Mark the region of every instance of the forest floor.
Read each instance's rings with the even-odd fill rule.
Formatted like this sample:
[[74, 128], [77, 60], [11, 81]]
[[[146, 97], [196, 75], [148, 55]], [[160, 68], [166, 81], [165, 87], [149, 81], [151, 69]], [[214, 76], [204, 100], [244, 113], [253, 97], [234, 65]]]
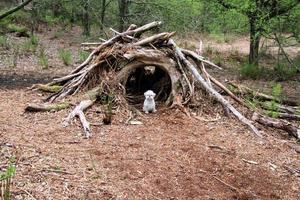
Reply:
[[[252, 199], [271, 200], [276, 199], [295, 200], [300, 199], [300, 164], [299, 153], [289, 146], [300, 144], [296, 141], [276, 130], [261, 127], [266, 140], [260, 141], [232, 117], [227, 117], [216, 114], [210, 117], [206, 115], [196, 119], [188, 117], [180, 111], [161, 108], [154, 114], [147, 115], [140, 119], [143, 125], [126, 125], [117, 118], [110, 126], [92, 126], [93, 135], [92, 139], [83, 139], [81, 126], [78, 121], [67, 127], [63, 127], [61, 122], [71, 110], [65, 110], [52, 113], [24, 113], [25, 106], [30, 102], [39, 102], [45, 95], [39, 92], [27, 90], [32, 84], [46, 82], [71, 70], [77, 63], [80, 46], [80, 33], [77, 29], [54, 38], [55, 30], [38, 35], [41, 44], [46, 47], [50, 65], [49, 69], [42, 70], [35, 55], [21, 55], [15, 68], [8, 67], [10, 51], [1, 49], [0, 55], [0, 171], [4, 170], [9, 163], [15, 163], [17, 170], [13, 180], [12, 193], [14, 199], [150, 199], [173, 199], [226, 200], [233, 199], [248, 200]], [[299, 99], [300, 91], [298, 79], [282, 83], [285, 94]], [[65, 67], [57, 57], [57, 53], [60, 48], [70, 49], [74, 56], [72, 65]], [[248, 80], [243, 83], [268, 91], [272, 87], [268, 80], [254, 81]], [[240, 80], [230, 67], [216, 77]], [[101, 119], [95, 106], [87, 111], [87, 116], [90, 121]], [[15, 42], [24, 39], [12, 37]]]

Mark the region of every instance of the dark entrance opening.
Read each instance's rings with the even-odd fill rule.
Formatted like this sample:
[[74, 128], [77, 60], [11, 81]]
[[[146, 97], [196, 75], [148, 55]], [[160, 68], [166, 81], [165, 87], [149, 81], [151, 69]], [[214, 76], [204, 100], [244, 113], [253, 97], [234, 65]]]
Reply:
[[156, 66], [144, 66], [142, 67], [138, 67], [131, 71], [129, 75], [125, 85], [126, 91], [126, 97], [129, 103], [134, 104], [141, 104], [144, 100], [144, 94], [147, 90], [151, 90], [156, 94], [155, 101], [165, 102], [168, 98], [171, 92], [172, 88], [171, 78], [167, 72], [160, 68]]

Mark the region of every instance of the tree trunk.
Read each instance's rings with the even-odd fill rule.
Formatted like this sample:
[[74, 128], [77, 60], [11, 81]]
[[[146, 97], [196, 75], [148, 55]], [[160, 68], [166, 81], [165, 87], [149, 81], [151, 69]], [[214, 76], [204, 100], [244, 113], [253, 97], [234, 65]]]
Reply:
[[82, 19], [84, 31], [83, 30], [83, 35], [88, 36], [90, 36], [90, 23], [89, 8], [90, 4], [89, 0], [85, 0], [87, 1], [83, 1], [83, 17]]
[[249, 64], [257, 66], [258, 65], [259, 57], [259, 46], [261, 35], [259, 28], [257, 25], [257, 23], [258, 23], [256, 18], [251, 17], [249, 18], [250, 28], [250, 47], [249, 60]]
[[126, 27], [125, 21], [126, 23], [126, 18], [129, 11], [128, 8], [129, 10], [129, 0], [118, 0], [119, 8], [119, 29], [118, 27], [119, 32], [123, 32], [124, 30], [125, 25]]
[[33, 1], [32, 5], [31, 16], [31, 35], [33, 36], [35, 31], [39, 30], [38, 29], [38, 19], [37, 21], [38, 17], [37, 4], [37, 2]]
[[61, 15], [62, 2], [61, 4], [61, 2], [56, 0], [57, 1], [53, 1], [52, 6], [52, 12], [54, 17], [57, 18]]
[[106, 11], [106, 0], [102, 0], [101, 16], [101, 27], [100, 28], [102, 32], [104, 28], [105, 13]]

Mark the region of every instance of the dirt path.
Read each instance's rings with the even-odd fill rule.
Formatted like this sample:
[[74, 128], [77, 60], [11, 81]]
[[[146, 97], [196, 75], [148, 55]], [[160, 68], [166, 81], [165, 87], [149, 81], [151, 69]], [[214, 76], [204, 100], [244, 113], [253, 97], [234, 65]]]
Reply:
[[[14, 199], [70, 199], [204, 199], [217, 199], [278, 199], [295, 200], [300, 198], [300, 183], [299, 178], [287, 171], [285, 166], [300, 170], [300, 163], [299, 156], [279, 139], [268, 137], [271, 142], [262, 144], [256, 139], [243, 127], [233, 120], [223, 118], [213, 122], [191, 120], [179, 112], [159, 110], [157, 114], [148, 115], [142, 120], [145, 125], [135, 126], [128, 126], [116, 121], [112, 126], [93, 127], [94, 137], [88, 140], [83, 139], [81, 135], [82, 131], [78, 122], [66, 128], [62, 128], [61, 121], [69, 111], [31, 114], [24, 113], [24, 107], [27, 103], [41, 98], [39, 93], [26, 91], [24, 87], [8, 88], [1, 86], [0, 91], [0, 167], [6, 166], [9, 160], [17, 164], [17, 172], [14, 180], [13, 193]], [[258, 162], [251, 165], [242, 159]], [[90, 109], [88, 116], [95, 115]]]

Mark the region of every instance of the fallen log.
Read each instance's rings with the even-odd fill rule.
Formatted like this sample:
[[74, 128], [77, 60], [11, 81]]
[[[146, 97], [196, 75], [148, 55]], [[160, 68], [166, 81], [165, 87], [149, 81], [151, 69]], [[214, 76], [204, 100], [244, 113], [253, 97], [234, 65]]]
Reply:
[[250, 120], [249, 120], [245, 117], [230, 104], [225, 98], [214, 89], [208, 85], [208, 84], [198, 72], [196, 68], [187, 60], [181, 50], [171, 38], [168, 43], [172, 44], [175, 50], [175, 52], [177, 55], [191, 72], [194, 76], [201, 84], [208, 93], [210, 94], [219, 102], [225, 107], [227, 107], [239, 120], [250, 128], [256, 136], [261, 137], [263, 137], [256, 127], [252, 124]]
[[245, 95], [249, 95], [258, 99], [272, 101], [280, 102], [281, 103], [292, 106], [297, 106], [298, 104], [298, 102], [290, 99], [282, 99], [257, 91], [255, 91], [246, 86], [242, 85], [238, 85], [234, 83], [231, 82], [227, 83], [238, 90], [234, 91], [234, 92], [239, 93]]
[[271, 118], [255, 112], [252, 117], [252, 120], [257, 122], [263, 125], [271, 127], [276, 128], [283, 130], [287, 132], [292, 136], [298, 139], [300, 139], [300, 129], [299, 129], [295, 126], [288, 122], [284, 120], [277, 119]]
[[300, 120], [300, 115], [285, 113], [278, 113], [278, 118], [285, 119], [296, 120]]
[[43, 91], [44, 92], [55, 93], [59, 92], [62, 88], [62, 86], [56, 85], [41, 84], [37, 84], [33, 86], [32, 89], [37, 90]]
[[71, 105], [70, 103], [64, 102], [66, 103], [49, 104], [41, 104], [31, 103], [25, 108], [25, 112], [42, 112], [57, 111], [65, 109], [70, 107]]

